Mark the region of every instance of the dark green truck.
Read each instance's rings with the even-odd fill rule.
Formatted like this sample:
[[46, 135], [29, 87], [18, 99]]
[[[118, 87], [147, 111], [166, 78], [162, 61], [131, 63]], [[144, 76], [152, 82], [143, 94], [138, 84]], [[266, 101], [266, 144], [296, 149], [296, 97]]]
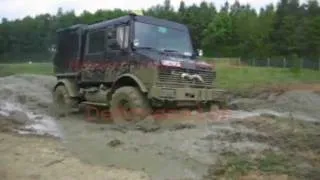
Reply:
[[65, 110], [79, 107], [79, 103], [109, 107], [113, 120], [118, 123], [135, 122], [143, 119], [151, 113], [156, 108], [177, 107], [199, 107], [209, 109], [221, 99], [221, 91], [215, 87], [216, 72], [213, 66], [200, 60], [196, 52], [193, 48], [188, 28], [184, 25], [170, 21], [151, 17], [131, 14], [119, 18], [88, 25], [81, 24], [57, 30], [57, 47], [53, 63], [57, 81], [53, 91], [54, 103]]

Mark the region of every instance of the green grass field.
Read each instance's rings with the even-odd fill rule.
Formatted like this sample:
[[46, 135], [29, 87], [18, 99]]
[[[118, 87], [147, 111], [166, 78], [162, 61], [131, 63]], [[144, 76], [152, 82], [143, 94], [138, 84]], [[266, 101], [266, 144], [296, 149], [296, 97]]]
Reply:
[[[289, 69], [273, 68], [265, 68], [255, 67], [241, 66], [231, 65], [228, 63], [216, 63], [217, 75], [217, 86], [220, 88], [230, 90], [237, 90], [241, 91], [259, 87], [266, 87], [276, 85], [284, 85], [304, 83], [320, 83], [320, 71], [316, 71], [304, 69], [299, 72], [294, 72]], [[16, 74], [32, 74], [53, 75], [52, 63], [35, 63], [31, 64], [25, 63], [19, 64], [0, 64], [0, 76], [4, 76]]]
[[320, 83], [320, 71], [317, 71], [305, 69], [298, 71], [282, 68], [255, 67], [245, 66], [241, 66], [231, 65], [223, 63], [217, 63], [217, 73], [218, 85], [223, 88], [228, 89], [232, 89], [234, 90], [238, 88], [243, 89], [249, 89], [259, 87], [265, 87], [279, 85], [283, 86], [285, 85], [298, 84], [305, 83], [303, 84], [316, 83]]
[[53, 75], [53, 67], [51, 63], [35, 63], [31, 64], [25, 63], [21, 63], [19, 64], [0, 64], [0, 76], [6, 76], [16, 74], [30, 74], [49, 75]]

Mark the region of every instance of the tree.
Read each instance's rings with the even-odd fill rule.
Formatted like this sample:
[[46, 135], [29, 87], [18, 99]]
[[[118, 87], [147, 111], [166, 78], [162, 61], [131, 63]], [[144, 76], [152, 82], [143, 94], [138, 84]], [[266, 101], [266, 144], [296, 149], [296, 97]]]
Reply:
[[185, 2], [183, 1], [184, 0], [180, 1], [180, 3], [178, 11], [180, 13], [184, 13], [185, 11]]
[[304, 55], [313, 59], [319, 60], [318, 59], [320, 56], [320, 7], [318, 1], [314, 0], [309, 0], [307, 6], [307, 18], [305, 21], [306, 26], [305, 31], [305, 42]]
[[[247, 4], [243, 4], [238, 0], [230, 5], [227, 0], [219, 12], [212, 2], [202, 0], [199, 5], [193, 4], [189, 6], [182, 0], [180, 2], [179, 10], [175, 11], [171, 4], [171, 0], [163, 0], [162, 4], [156, 4], [148, 9], [144, 10], [145, 14], [156, 17], [174, 21], [187, 25], [191, 33], [194, 49], [204, 49], [205, 56], [234, 56], [246, 58], [263, 58], [275, 56], [291, 56], [295, 54], [300, 57], [305, 57], [317, 60], [320, 56], [320, 9], [318, 0], [310, 0], [306, 3], [300, 5], [299, 0], [280, 0], [275, 8], [271, 3], [258, 11]], [[93, 13], [85, 11], [78, 16], [72, 11], [65, 11], [60, 7], [54, 15], [46, 14], [42, 14], [35, 17], [27, 17], [20, 19], [10, 21], [5, 18], [1, 18], [0, 29], [0, 62], [6, 60], [23, 60], [27, 57], [37, 60], [48, 59], [48, 50], [54, 43], [57, 29], [80, 23], [85, 24], [89, 24], [122, 16], [127, 15], [128, 11], [119, 9], [109, 10], [98, 10]]]
[[230, 17], [227, 13], [223, 12], [216, 16], [216, 17], [208, 26], [205, 30], [204, 33], [205, 38], [203, 42], [203, 44], [206, 55], [223, 56], [227, 56], [231, 55], [230, 48], [232, 40], [231, 38], [232, 36], [232, 21]]

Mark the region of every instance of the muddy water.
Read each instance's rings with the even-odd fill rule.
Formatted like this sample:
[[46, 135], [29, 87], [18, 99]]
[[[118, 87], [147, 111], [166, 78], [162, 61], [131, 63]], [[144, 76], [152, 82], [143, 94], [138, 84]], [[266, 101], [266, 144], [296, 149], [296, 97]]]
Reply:
[[[202, 115], [194, 113], [189, 114], [188, 117], [179, 117], [175, 114], [176, 119], [173, 119], [173, 115], [163, 119], [156, 121], [158, 129], [148, 133], [132, 128], [119, 127], [109, 124], [99, 124], [86, 122], [84, 114], [80, 114], [58, 120], [57, 123], [62, 124], [64, 135], [64, 141], [67, 147], [74, 153], [83, 160], [90, 163], [97, 163], [107, 165], [113, 165], [146, 172], [154, 179], [200, 179], [206, 174], [208, 166], [215, 163], [218, 159], [220, 153], [227, 151], [241, 152], [256, 151], [261, 151], [271, 148], [265, 144], [250, 141], [236, 142], [229, 142], [221, 138], [229, 132], [250, 133], [258, 135], [259, 133], [243, 127], [235, 127], [230, 125], [230, 120], [237, 116], [244, 118], [253, 115], [246, 113], [238, 112], [231, 112], [229, 119], [214, 118], [208, 114]], [[110, 142], [117, 142], [116, 145], [110, 146]]]
[[[120, 131], [114, 130], [114, 126], [110, 125], [94, 124], [86, 122], [79, 116], [77, 117], [65, 118], [58, 121], [63, 127], [64, 137], [64, 141], [67, 147], [74, 153], [85, 161], [91, 163], [95, 163], [118, 166], [136, 170], [141, 170], [151, 175], [153, 179], [200, 179], [207, 171], [208, 166], [216, 162], [219, 154], [225, 150], [244, 151], [254, 150], [259, 151], [269, 148], [267, 145], [256, 142], [230, 143], [226, 141], [220, 141], [218, 138], [228, 131], [251, 132], [247, 129], [235, 129], [225, 122], [220, 123], [208, 126], [206, 122], [195, 122], [187, 121], [188, 129], [176, 129], [174, 123], [170, 126], [168, 122], [159, 125], [162, 127], [157, 131], [148, 133], [130, 129], [125, 131]], [[117, 146], [110, 146], [109, 143], [115, 140], [119, 141]], [[216, 136], [217, 139], [211, 138]]]
[[[183, 152], [191, 148], [188, 144], [196, 138], [203, 136], [203, 132], [191, 131], [180, 131], [180, 137], [173, 133], [155, 132], [147, 134], [139, 131], [130, 130], [124, 133], [118, 131], [112, 130], [110, 125], [92, 124], [85, 122], [79, 118], [79, 120], [66, 118], [60, 121], [64, 128], [65, 142], [67, 147], [85, 161], [91, 163], [95, 163], [118, 166], [136, 170], [141, 170], [146, 172], [151, 175], [154, 179], [163, 179], [172, 178], [176, 179], [184, 178], [197, 179], [206, 172], [207, 166], [202, 162], [192, 158]], [[115, 140], [119, 140], [120, 145], [113, 147], [108, 144]]]
[[52, 100], [51, 94], [51, 90], [55, 82], [55, 78], [50, 76], [30, 75], [14, 75], [0, 78], [0, 115], [5, 116], [9, 116], [13, 112], [18, 112], [22, 117], [26, 117], [28, 119], [24, 120], [20, 119], [20, 121], [25, 121], [25, 125], [24, 130], [19, 130], [20, 133], [24, 134], [28, 133], [45, 134], [49, 134], [53, 136], [59, 137], [61, 133], [59, 130], [58, 124], [56, 123], [54, 118], [47, 114], [48, 108], [51, 104]]
[[[239, 142], [228, 141], [224, 136], [228, 136], [228, 132], [249, 133], [253, 135], [260, 135], [260, 133], [240, 126], [236, 127], [229, 124], [232, 119], [244, 119], [248, 117], [258, 116], [262, 114], [271, 114], [275, 116], [287, 116], [286, 107], [292, 112], [303, 112], [307, 105], [313, 108], [307, 108], [311, 113], [312, 117], [302, 114], [300, 118], [308, 118], [314, 120], [319, 120], [316, 113], [320, 112], [315, 105], [320, 102], [319, 96], [311, 93], [290, 93], [267, 103], [254, 105], [255, 108], [250, 111], [229, 111], [228, 117], [223, 119], [205, 114], [191, 114], [176, 121], [162, 121], [156, 124], [158, 128], [148, 133], [132, 128], [119, 127], [109, 124], [99, 124], [86, 121], [83, 113], [72, 115], [68, 117], [54, 119], [48, 116], [51, 102], [51, 95], [50, 91], [55, 82], [54, 77], [44, 76], [19, 75], [0, 78], [0, 96], [2, 100], [0, 103], [0, 113], [5, 114], [18, 107], [28, 115], [35, 130], [42, 128], [42, 130], [52, 134], [57, 133], [62, 139], [66, 147], [82, 160], [94, 164], [110, 165], [137, 170], [141, 170], [147, 172], [154, 179], [199, 179], [206, 173], [208, 165], [215, 163], [219, 158], [219, 154], [226, 151], [243, 152], [261, 151], [270, 148], [265, 144], [247, 140]], [[276, 112], [272, 107], [283, 108], [283, 111]], [[301, 108], [300, 102], [304, 102]]]

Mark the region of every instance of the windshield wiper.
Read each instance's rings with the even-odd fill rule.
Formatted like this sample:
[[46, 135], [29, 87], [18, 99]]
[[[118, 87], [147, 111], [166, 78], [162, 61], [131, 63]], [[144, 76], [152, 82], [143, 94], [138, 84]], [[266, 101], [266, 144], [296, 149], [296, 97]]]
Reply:
[[137, 49], [142, 49], [155, 50], [160, 51], [157, 49], [152, 47], [144, 46], [138, 47], [140, 46], [136, 47], [133, 48]]
[[149, 47], [145, 46], [147, 47], [134, 47], [137, 49], [153, 49], [155, 48]]
[[180, 51], [169, 49], [163, 49], [164, 52], [177, 52], [178, 53]]
[[159, 52], [161, 52], [161, 51], [153, 47], [145, 46], [138, 47], [140, 46], [136, 47], [133, 48], [137, 49], [142, 49], [151, 50]]
[[140, 46], [142, 47], [139, 46], [134, 48], [139, 49], [144, 49], [153, 50], [165, 52], [173, 52], [180, 53], [176, 50], [166, 49], [162, 49], [160, 50], [156, 48], [147, 46]]

